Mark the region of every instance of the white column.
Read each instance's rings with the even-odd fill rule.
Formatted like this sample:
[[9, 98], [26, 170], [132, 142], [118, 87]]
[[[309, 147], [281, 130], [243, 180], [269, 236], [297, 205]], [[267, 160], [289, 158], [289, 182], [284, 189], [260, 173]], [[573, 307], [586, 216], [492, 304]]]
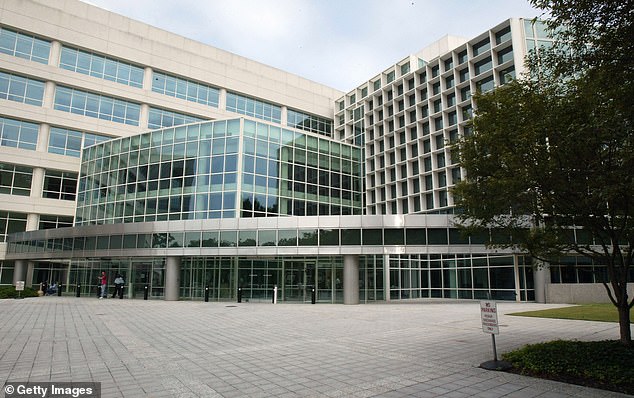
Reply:
[[48, 150], [48, 146], [50, 134], [50, 125], [46, 123], [42, 123], [39, 127], [38, 136], [36, 147], [36, 151], [39, 152], [46, 153]]
[[39, 229], [39, 223], [40, 215], [36, 213], [28, 213], [27, 216], [26, 231], [34, 231]]
[[45, 174], [45, 169], [40, 167], [34, 167], [33, 170], [30, 197], [38, 198], [42, 197], [43, 186]]
[[281, 106], [281, 124], [284, 125], [288, 125], [288, 116], [287, 118], [288, 112], [288, 108], [285, 106]]
[[343, 276], [343, 288], [344, 304], [359, 304], [359, 255], [343, 255], [343, 262], [344, 269]]
[[224, 88], [220, 88], [219, 93], [219, 100], [218, 109], [222, 110], [226, 110], [226, 106], [227, 90]]
[[62, 46], [60, 42], [58, 41], [52, 41], [51, 44], [51, 48], [49, 56], [48, 65], [57, 67], [59, 64], [60, 59], [61, 55]]
[[180, 277], [181, 259], [182, 258], [178, 257], [171, 256], [166, 258], [166, 266], [165, 289], [165, 301], [179, 301], [180, 283]]
[[548, 264], [544, 262], [538, 261], [534, 269], [534, 279], [535, 301], [538, 303], [546, 303], [546, 286], [550, 281], [550, 273], [548, 268]]
[[139, 127], [143, 129], [149, 128], [148, 126], [149, 118], [149, 114], [150, 108], [148, 104], [144, 103], [140, 106]]
[[383, 276], [384, 284], [383, 288], [384, 292], [384, 298], [386, 302], [390, 302], [391, 298], [391, 290], [390, 292], [391, 282], [390, 275], [391, 275], [389, 267], [390, 267], [389, 255], [383, 255]]
[[46, 109], [52, 109], [54, 104], [54, 100], [56, 85], [54, 82], [48, 81], [45, 84], [44, 90], [44, 94], [42, 107]]
[[[17, 281], [26, 281], [25, 276], [26, 278], [26, 264], [25, 260], [15, 260], [14, 265], [14, 270], [12, 283], [15, 287]], [[28, 286], [27, 282], [24, 286]]]

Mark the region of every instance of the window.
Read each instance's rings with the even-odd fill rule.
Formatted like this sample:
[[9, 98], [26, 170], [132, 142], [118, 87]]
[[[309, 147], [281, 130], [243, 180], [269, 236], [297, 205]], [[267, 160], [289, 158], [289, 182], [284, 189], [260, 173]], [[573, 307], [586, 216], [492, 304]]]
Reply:
[[450, 107], [456, 104], [456, 97], [455, 93], [450, 93], [452, 94], [447, 95], [446, 99], [447, 105], [447, 107]]
[[476, 76], [482, 73], [491, 69], [492, 67], [492, 61], [491, 57], [488, 57], [474, 64], [474, 71]]
[[510, 67], [505, 69], [499, 72], [499, 79], [501, 84], [505, 84], [508, 83], [515, 78], [515, 71], [513, 66]]
[[3, 53], [47, 65], [50, 51], [50, 42], [37, 38], [33, 36], [14, 31], [4, 28], [0, 28], [0, 52]]
[[437, 77], [439, 75], [439, 71], [440, 71], [439, 65], [436, 65], [431, 68], [432, 78]]
[[23, 196], [30, 196], [32, 177], [33, 172], [32, 168], [4, 163], [0, 163], [0, 193], [5, 194]]
[[447, 71], [448, 71], [453, 68], [453, 58], [450, 58], [444, 61], [444, 70]]
[[226, 110], [232, 112], [258, 118], [264, 120], [271, 121], [277, 123], [281, 123], [281, 107], [276, 105], [231, 92], [227, 92], [226, 99]]
[[495, 84], [494, 85], [494, 80], [493, 76], [489, 76], [489, 77], [483, 79], [477, 82], [476, 81], [476, 86], [477, 90], [484, 93], [493, 89]]
[[140, 114], [140, 105], [136, 103], [121, 100], [97, 94], [90, 93], [67, 87], [59, 86], [55, 90], [54, 109], [62, 111], [115, 122], [138, 126]]
[[461, 83], [467, 81], [469, 78], [469, 70], [467, 67], [459, 72], [460, 77], [460, 81]]
[[41, 106], [43, 101], [44, 89], [44, 82], [16, 75], [0, 72], [0, 99], [6, 99], [12, 101], [23, 103], [31, 105]]
[[466, 49], [458, 53], [458, 64], [462, 64], [466, 62], [468, 60], [468, 56], [467, 51]]
[[0, 242], [6, 241], [7, 235], [14, 233], [20, 232], [24, 232], [26, 229], [26, 223], [27, 215], [22, 213], [8, 212], [0, 211]]
[[500, 44], [511, 39], [511, 30], [510, 26], [508, 26], [495, 34], [496, 40], [496, 44]]
[[440, 82], [436, 82], [438, 83], [434, 83], [432, 87], [433, 95], [436, 95], [440, 93], [440, 91], [441, 87]]
[[498, 64], [501, 64], [509, 61], [513, 59], [513, 49], [512, 47], [508, 47], [498, 52]]
[[152, 91], [162, 94], [206, 105], [217, 108], [219, 103], [219, 89], [207, 85], [158, 72], [153, 72], [152, 85]]
[[168, 127], [181, 125], [205, 120], [200, 118], [153, 107], [149, 109], [148, 124], [148, 128], [153, 129], [164, 127]]
[[48, 152], [62, 155], [75, 157], [79, 158], [81, 154], [81, 149], [95, 144], [99, 142], [103, 142], [111, 139], [109, 137], [93, 134], [84, 133], [77, 131], [55, 127], [52, 127], [49, 135]]
[[490, 49], [490, 43], [488, 38], [485, 39], [477, 43], [472, 46], [473, 52], [474, 57], [479, 55]]
[[73, 217], [58, 216], [52, 215], [41, 215], [39, 222], [39, 229], [52, 229], [68, 227], [73, 227]]
[[455, 83], [455, 79], [453, 75], [449, 76], [445, 79], [445, 81], [446, 87], [444, 88], [448, 89], [453, 87]]
[[64, 46], [61, 52], [59, 67], [68, 70], [119, 83], [138, 88], [142, 88], [144, 70], [140, 67], [111, 58], [95, 54]]
[[49, 137], [48, 152], [76, 157], [80, 157], [82, 146], [82, 141], [83, 135], [81, 132], [53, 127], [51, 129]]
[[[333, 122], [332, 120], [304, 113], [290, 109], [287, 110], [287, 122], [289, 126], [302, 130], [312, 132], [329, 137], [332, 137], [332, 128]], [[356, 108], [359, 110], [358, 119], [362, 118], [363, 110], [363, 106]]]
[[77, 184], [77, 174], [68, 172], [63, 172], [51, 170], [47, 170], [44, 178], [43, 195], [44, 198], [67, 200], [75, 200]]
[[0, 117], [0, 145], [3, 146], [18, 148], [30, 150], [35, 150], [38, 137], [38, 125], [33, 123], [26, 122]]
[[463, 88], [462, 87], [460, 94], [461, 92], [461, 101], [465, 101], [471, 98], [470, 88], [471, 87], [467, 86]]

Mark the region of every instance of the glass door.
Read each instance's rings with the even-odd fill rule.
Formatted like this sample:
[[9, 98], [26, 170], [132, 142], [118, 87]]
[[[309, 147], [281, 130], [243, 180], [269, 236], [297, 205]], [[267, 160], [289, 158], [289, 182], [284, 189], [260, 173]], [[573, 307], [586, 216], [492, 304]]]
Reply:
[[289, 260], [284, 262], [283, 301], [306, 302], [310, 302], [312, 298], [312, 291], [315, 287], [315, 273], [316, 272], [315, 261], [297, 260]]

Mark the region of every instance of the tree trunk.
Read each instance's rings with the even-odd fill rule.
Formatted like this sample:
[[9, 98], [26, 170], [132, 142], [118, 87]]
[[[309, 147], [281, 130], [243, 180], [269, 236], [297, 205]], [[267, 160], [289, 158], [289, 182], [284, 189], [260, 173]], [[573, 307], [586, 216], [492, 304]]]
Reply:
[[624, 345], [629, 346], [631, 343], [630, 313], [630, 309], [627, 300], [624, 302], [620, 302], [618, 307], [617, 307], [619, 315], [620, 338], [620, 342]]

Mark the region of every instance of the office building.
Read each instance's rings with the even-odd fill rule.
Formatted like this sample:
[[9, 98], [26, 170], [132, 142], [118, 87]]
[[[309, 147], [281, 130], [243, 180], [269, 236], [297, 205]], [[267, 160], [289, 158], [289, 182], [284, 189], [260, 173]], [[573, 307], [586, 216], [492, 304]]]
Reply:
[[522, 73], [526, 52], [550, 43], [541, 24], [522, 19], [509, 19], [469, 40], [448, 36], [386, 68], [347, 93], [77, 1], [58, 2], [2, 0], [0, 14], [0, 240], [0, 284], [8, 285], [22, 279], [34, 287], [41, 281], [62, 283], [67, 294], [91, 292], [101, 271], [125, 275], [127, 297], [138, 297], [148, 291], [151, 298], [229, 300], [271, 300], [275, 286], [278, 300], [357, 304], [362, 302], [435, 298], [546, 301], [563, 282], [589, 282], [581, 269], [594, 266], [574, 256], [546, 271], [534, 268], [531, 259], [519, 252], [486, 250], [487, 236], [462, 237], [453, 222], [454, 205], [450, 187], [465, 176], [449, 144], [470, 131], [467, 123], [473, 112], [472, 92], [492, 90]]

